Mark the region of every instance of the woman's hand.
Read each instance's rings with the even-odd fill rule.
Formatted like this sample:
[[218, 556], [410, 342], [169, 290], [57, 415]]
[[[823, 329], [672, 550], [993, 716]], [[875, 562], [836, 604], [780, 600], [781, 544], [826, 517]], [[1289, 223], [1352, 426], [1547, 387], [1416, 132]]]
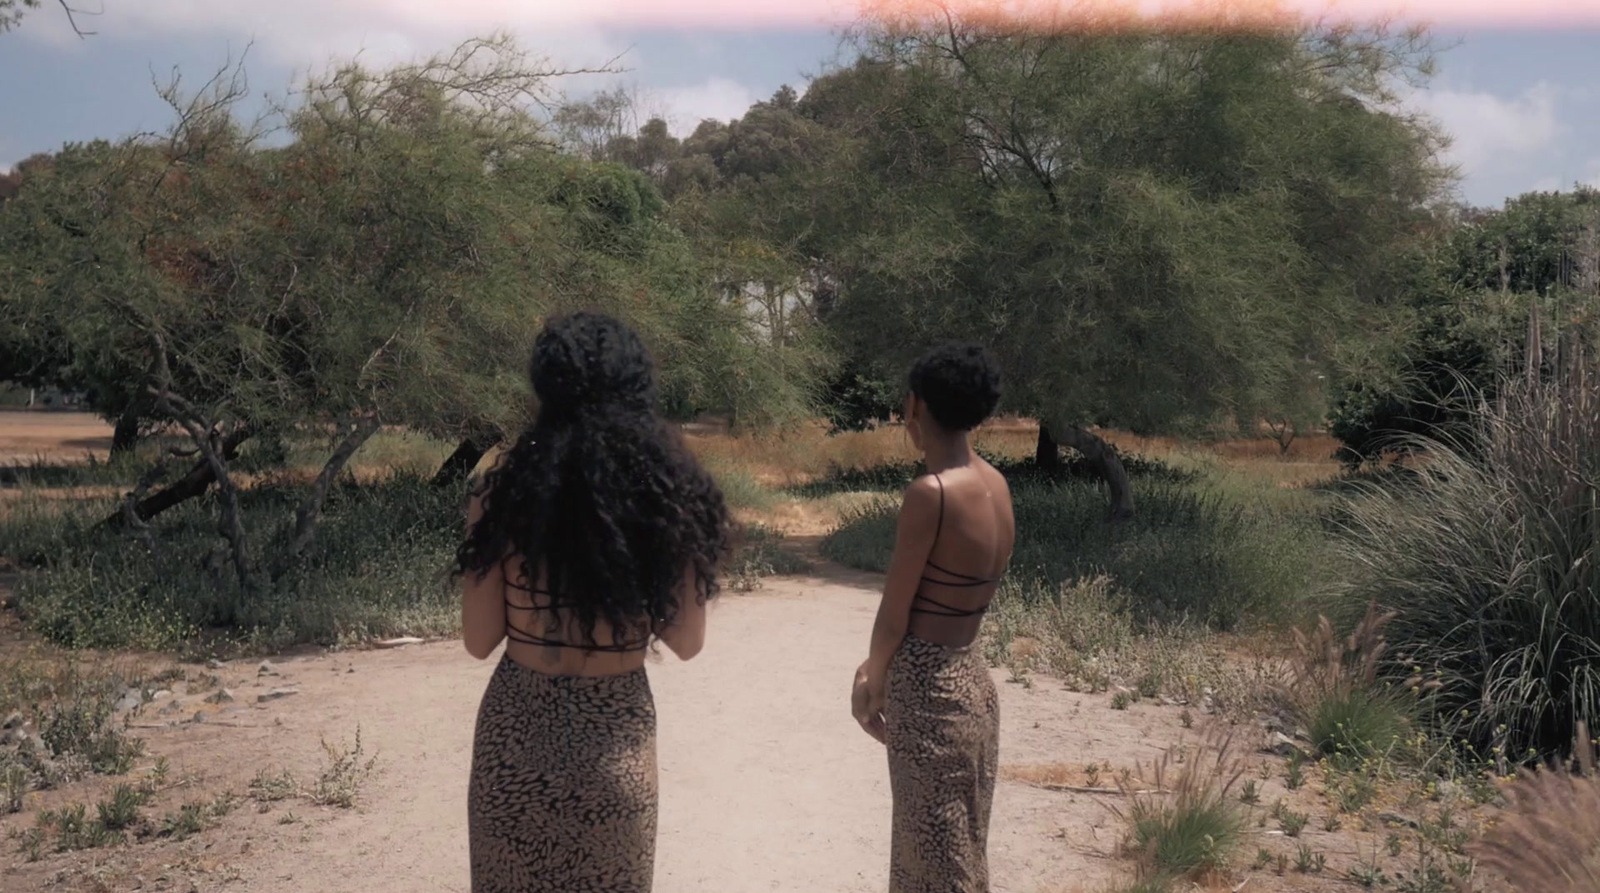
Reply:
[[868, 672], [865, 662], [856, 672], [851, 694], [852, 713], [857, 721], [866, 732], [881, 743], [885, 743], [885, 727], [883, 715], [885, 703], [885, 688], [884, 679]]

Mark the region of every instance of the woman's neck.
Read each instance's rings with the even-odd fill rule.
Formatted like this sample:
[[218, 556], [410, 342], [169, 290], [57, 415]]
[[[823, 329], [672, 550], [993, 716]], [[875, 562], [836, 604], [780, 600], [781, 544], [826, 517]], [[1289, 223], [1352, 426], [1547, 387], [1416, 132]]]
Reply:
[[930, 474], [938, 474], [951, 469], [970, 465], [975, 457], [966, 432], [951, 434], [940, 433], [927, 439], [924, 445], [924, 462]]

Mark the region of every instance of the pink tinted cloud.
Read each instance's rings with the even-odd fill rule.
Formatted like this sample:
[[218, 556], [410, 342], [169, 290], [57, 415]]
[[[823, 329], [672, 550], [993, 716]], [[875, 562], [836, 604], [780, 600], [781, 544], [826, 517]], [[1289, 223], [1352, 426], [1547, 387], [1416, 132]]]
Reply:
[[[942, 5], [967, 13], [1049, 18], [1067, 26], [1127, 20], [1127, 16], [1184, 20], [1275, 21], [1287, 16], [1360, 20], [1383, 19], [1424, 22], [1454, 27], [1600, 26], [1600, 0], [1219, 0], [982, 0], [947, 0]], [[583, 3], [505, 0], [363, 0], [392, 13], [399, 7], [418, 19], [454, 20], [468, 11], [511, 18], [537, 18], [555, 22], [620, 26], [726, 29], [802, 27], [848, 23], [858, 18], [863, 8], [886, 7], [897, 10], [928, 9], [940, 4], [927, 0], [691, 0], [593, 0]]]

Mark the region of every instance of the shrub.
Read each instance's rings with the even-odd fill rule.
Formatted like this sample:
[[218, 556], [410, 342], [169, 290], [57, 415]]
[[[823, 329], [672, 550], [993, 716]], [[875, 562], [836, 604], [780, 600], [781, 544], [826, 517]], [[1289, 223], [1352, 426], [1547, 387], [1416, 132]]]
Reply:
[[724, 575], [730, 588], [736, 591], [746, 591], [758, 588], [762, 577], [791, 575], [807, 572], [811, 567], [803, 556], [783, 546], [783, 535], [760, 524], [743, 525], [733, 554], [724, 570]]
[[1345, 640], [1338, 639], [1327, 617], [1319, 618], [1319, 626], [1311, 636], [1294, 629], [1297, 658], [1289, 691], [1289, 700], [1317, 752], [1322, 756], [1358, 760], [1389, 751], [1406, 738], [1408, 728], [1407, 705], [1400, 694], [1382, 684], [1378, 678], [1387, 645], [1382, 631], [1395, 617], [1370, 605], [1367, 614]]
[[[16, 603], [24, 621], [48, 640], [68, 647], [180, 649], [239, 647], [278, 648], [302, 642], [333, 643], [372, 636], [447, 633], [458, 625], [458, 601], [444, 575], [460, 532], [463, 493], [459, 489], [434, 487], [421, 477], [397, 474], [374, 484], [340, 483], [329, 496], [323, 521], [307, 557], [267, 590], [247, 597], [221, 562], [209, 498], [194, 500], [159, 517], [159, 536], [143, 541], [95, 526], [107, 505], [89, 502], [16, 516], [6, 522], [7, 534], [20, 533], [33, 546], [47, 541], [28, 532], [47, 526], [49, 565], [24, 572], [16, 586]], [[268, 482], [239, 494], [246, 527], [274, 525], [299, 494], [286, 483]]]
[[1244, 817], [1229, 793], [1244, 771], [1232, 757], [1229, 739], [1212, 736], [1197, 746], [1176, 745], [1148, 768], [1140, 766], [1138, 790], [1119, 780], [1128, 805], [1112, 809], [1128, 825], [1128, 845], [1138, 858], [1142, 876], [1152, 878], [1179, 877], [1223, 868], [1243, 835]]
[[1580, 725], [1576, 750], [1579, 762], [1575, 772], [1559, 767], [1525, 773], [1507, 787], [1508, 814], [1471, 850], [1482, 866], [1502, 875], [1516, 890], [1546, 893], [1585, 893], [1600, 889], [1600, 778], [1595, 775], [1595, 749], [1584, 726]]
[[1376, 602], [1398, 613], [1386, 632], [1396, 657], [1383, 668], [1390, 682], [1401, 682], [1418, 671], [1439, 684], [1428, 700], [1430, 717], [1439, 729], [1487, 755], [1494, 748], [1512, 756], [1563, 751], [1575, 722], [1600, 720], [1600, 542], [1600, 402], [1592, 360], [1578, 359], [1550, 382], [1507, 382], [1494, 405], [1481, 404], [1476, 411], [1482, 449], [1466, 453], [1441, 442], [1430, 443], [1418, 485], [1397, 491], [1374, 485], [1350, 502], [1343, 515], [1344, 550], [1355, 570], [1348, 605]]

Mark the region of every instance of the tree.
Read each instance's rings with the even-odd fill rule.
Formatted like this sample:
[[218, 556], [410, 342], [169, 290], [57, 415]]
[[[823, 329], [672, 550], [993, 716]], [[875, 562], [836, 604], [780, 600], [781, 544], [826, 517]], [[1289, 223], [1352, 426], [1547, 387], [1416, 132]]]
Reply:
[[[19, 26], [25, 14], [29, 11], [38, 9], [45, 0], [0, 0], [0, 34], [9, 31]], [[78, 20], [79, 15], [95, 15], [99, 13], [90, 13], [72, 6], [68, 0], [56, 0], [73, 30], [81, 38], [95, 33], [82, 30]]]
[[[528, 354], [544, 316], [588, 307], [631, 321], [658, 356], [666, 398], [682, 412], [724, 408], [759, 420], [790, 386], [757, 359], [758, 346], [728, 336], [739, 327], [691, 256], [688, 240], [662, 218], [663, 204], [648, 180], [631, 170], [559, 155], [527, 105], [557, 72], [532, 64], [509, 40], [472, 41], [446, 57], [376, 73], [348, 64], [309, 82], [283, 112], [289, 142], [266, 148], [231, 115], [241, 81], [223, 75], [193, 99], [176, 102], [177, 121], [167, 137], [66, 147], [47, 176], [28, 183], [0, 217], [0, 294], [6, 295], [4, 329], [62, 345], [67, 355], [57, 374], [77, 380], [116, 382], [186, 431], [201, 459], [184, 484], [216, 487], [223, 560], [247, 593], [275, 584], [308, 551], [328, 489], [378, 426], [390, 425], [477, 444], [506, 437], [525, 423], [531, 399], [524, 376]], [[246, 438], [270, 435], [328, 438], [324, 467], [294, 511], [260, 540], [240, 516], [233, 450]], [[125, 516], [137, 526], [141, 514], [132, 501]]]
[[[1462, 210], [1426, 253], [1414, 258], [1415, 275], [1398, 291], [1405, 296], [1389, 329], [1379, 331], [1373, 349], [1345, 364], [1333, 391], [1330, 432], [1342, 442], [1341, 457], [1353, 467], [1391, 452], [1404, 453], [1429, 440], [1447, 440], [1466, 448], [1473, 437], [1473, 408], [1482, 399], [1494, 400], [1504, 376], [1527, 366], [1528, 319], [1559, 327], [1600, 291], [1600, 277], [1590, 272], [1600, 255], [1594, 243], [1600, 224], [1600, 193], [1581, 187], [1569, 193], [1532, 193], [1509, 200], [1501, 210]], [[1546, 377], [1554, 373], [1549, 356], [1530, 358]]]
[[1007, 370], [1009, 409], [1041, 417], [1041, 458], [1053, 458], [1056, 441], [1084, 452], [1110, 482], [1114, 519], [1133, 510], [1126, 475], [1091, 425], [1177, 434], [1301, 399], [1306, 367], [1324, 365], [1361, 310], [1386, 301], [1399, 250], [1413, 241], [1448, 179], [1434, 159], [1438, 141], [1430, 128], [1393, 110], [1387, 83], [1427, 73], [1420, 36], [1321, 29], [1270, 31], [1213, 26], [1183, 30], [1070, 30], [922, 4], [909, 13], [879, 11], [855, 36], [861, 55], [853, 65], [816, 80], [798, 105], [801, 114], [844, 136], [847, 146], [810, 170], [809, 193], [834, 199], [807, 236], [801, 253], [824, 259], [841, 284], [827, 323], [847, 355], [882, 369], [897, 368], [931, 342], [958, 335], [989, 342]]

